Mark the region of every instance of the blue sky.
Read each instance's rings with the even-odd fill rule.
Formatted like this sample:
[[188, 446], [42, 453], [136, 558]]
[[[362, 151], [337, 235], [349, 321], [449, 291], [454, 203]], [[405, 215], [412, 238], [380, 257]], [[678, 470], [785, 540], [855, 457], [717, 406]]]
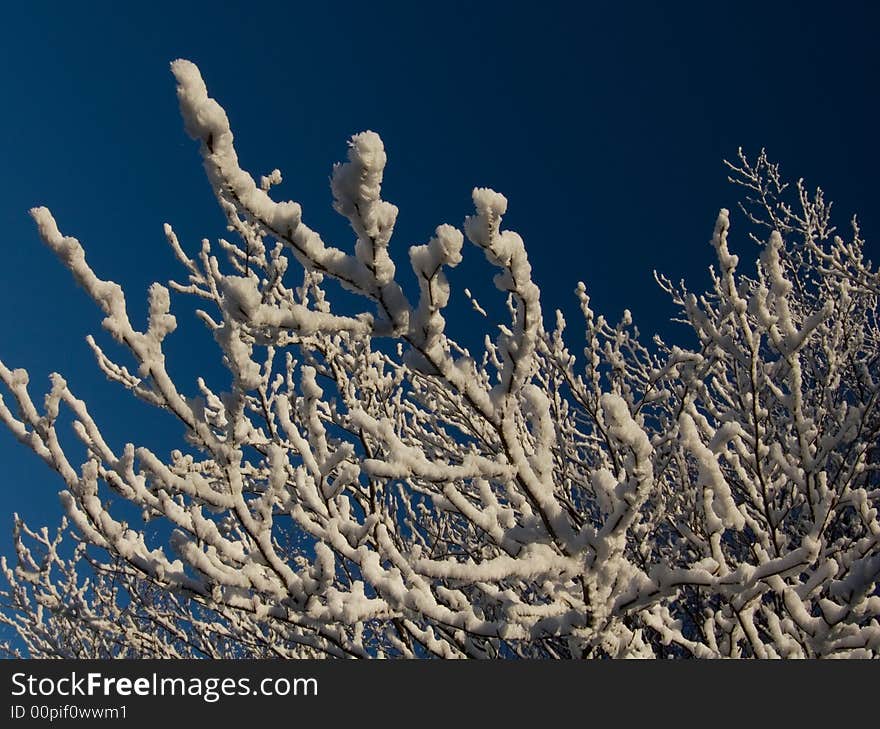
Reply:
[[[408, 245], [425, 242], [439, 222], [459, 224], [470, 211], [470, 189], [492, 185], [511, 201], [506, 225], [524, 236], [545, 306], [573, 312], [576, 281], [585, 280], [598, 310], [616, 318], [628, 306], [643, 330], [677, 336], [665, 322], [674, 311], [652, 281], [653, 268], [702, 286], [712, 257], [708, 242], [718, 208], [737, 203], [721, 163], [741, 146], [754, 153], [764, 146], [789, 176], [822, 185], [837, 204], [841, 224], [857, 211], [869, 240], [879, 237], [877, 124], [878, 12], [867, 3], [679, 3], [672, 9], [649, 3], [438, 3], [433, 10], [416, 3], [337, 2], [329, 3], [18, 3], [5, 8], [0, 40], [0, 162], [0, 212], [5, 250], [0, 272], [0, 359], [31, 371], [34, 396], [42, 396], [49, 371], [61, 371], [117, 440], [133, 439], [172, 447], [181, 433], [165, 431], [161, 415], [130, 407], [126, 395], [98, 375], [84, 335], [100, 331], [100, 314], [38, 239], [26, 210], [37, 203], [51, 207], [63, 231], [81, 239], [97, 272], [124, 285], [135, 316], [143, 316], [146, 287], [179, 274], [162, 236], [162, 223], [172, 222], [186, 248], [225, 232], [193, 145], [183, 132], [168, 63], [179, 56], [194, 60], [231, 118], [243, 164], [257, 175], [278, 167], [286, 174], [281, 193], [303, 203], [306, 219], [340, 247], [351, 244], [345, 225], [330, 209], [329, 166], [344, 157], [347, 137], [366, 128], [380, 132], [389, 153], [384, 196], [402, 209], [392, 248], [403, 266]], [[11, 512], [18, 511], [35, 524], [57, 523], [59, 480], [6, 432], [0, 430], [0, 552], [8, 552]], [[174, 341], [172, 351], [185, 385], [214, 356], [195, 336]], [[452, 283], [479, 293], [492, 289], [477, 263], [467, 262]], [[751, 243], [737, 235], [734, 216], [733, 248], [752, 259]]]

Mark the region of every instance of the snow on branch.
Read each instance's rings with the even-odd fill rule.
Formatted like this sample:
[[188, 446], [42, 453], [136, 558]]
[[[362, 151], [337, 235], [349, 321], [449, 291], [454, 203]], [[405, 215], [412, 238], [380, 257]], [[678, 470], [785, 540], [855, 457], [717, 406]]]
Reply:
[[[109, 436], [62, 376], [53, 374], [48, 395], [34, 399], [27, 371], [0, 364], [0, 420], [62, 479], [63, 519], [54, 533], [14, 520], [15, 559], [1, 559], [0, 620], [34, 657], [358, 657], [527, 658], [640, 657], [876, 657], [880, 651], [880, 455], [878, 273], [866, 260], [857, 222], [846, 240], [831, 223], [830, 203], [798, 182], [791, 190], [765, 154], [729, 165], [731, 181], [746, 192], [740, 218], [722, 209], [715, 221], [710, 291], [698, 294], [657, 274], [693, 335], [690, 346], [643, 341], [629, 311], [615, 324], [596, 312], [584, 283], [574, 292], [584, 325], [579, 333], [560, 311], [548, 327], [523, 238], [501, 226], [509, 201], [488, 187], [472, 190], [474, 212], [459, 227], [443, 223], [407, 254], [419, 288], [408, 292], [398, 279], [392, 235], [399, 210], [381, 197], [387, 154], [379, 134], [367, 131], [350, 138], [347, 160], [332, 169], [333, 206], [350, 224], [354, 241], [331, 245], [305, 224], [299, 203], [273, 199], [280, 171], [257, 179], [240, 164], [227, 115], [192, 62], [172, 63], [185, 130], [198, 143], [206, 173], [233, 237], [189, 247], [166, 224], [165, 237], [182, 269], [182, 280], [149, 287], [146, 329], [132, 325], [122, 287], [92, 270], [80, 241], [63, 233], [45, 207], [31, 211], [41, 238], [100, 308], [122, 363], [90, 335], [87, 341], [107, 378], [169, 416], [169, 434], [185, 431], [177, 448], [166, 454], [139, 444], [136, 430]], [[462, 294], [488, 320], [474, 296], [506, 298], [508, 321], [488, 322], [483, 352], [467, 350], [444, 313], [457, 292], [456, 269], [468, 239], [495, 269], [494, 288], [471, 280]], [[176, 382], [167, 369], [166, 343], [176, 330], [175, 297], [194, 297], [227, 376]], [[743, 244], [731, 237], [741, 226], [760, 246], [755, 275], [742, 273]]]

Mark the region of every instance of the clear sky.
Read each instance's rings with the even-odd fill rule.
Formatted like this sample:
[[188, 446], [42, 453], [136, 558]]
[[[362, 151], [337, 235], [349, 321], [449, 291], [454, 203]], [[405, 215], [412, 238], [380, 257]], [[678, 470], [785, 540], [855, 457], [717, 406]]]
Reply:
[[[224, 235], [222, 220], [202, 173], [196, 146], [183, 133], [168, 63], [179, 56], [195, 61], [232, 120], [243, 165], [259, 175], [279, 166], [286, 178], [279, 192], [303, 203], [306, 219], [340, 247], [352, 244], [343, 223], [330, 209], [329, 172], [352, 133], [370, 128], [382, 134], [389, 156], [384, 196], [402, 209], [392, 247], [404, 267], [408, 245], [425, 242], [439, 222], [459, 224], [470, 211], [470, 189], [490, 185], [510, 198], [507, 226], [524, 235], [547, 313], [557, 306], [573, 313], [576, 281], [585, 280], [597, 310], [615, 318], [628, 306], [644, 332], [676, 333], [664, 323], [674, 311], [652, 281], [653, 268], [702, 287], [712, 257], [708, 242], [718, 208], [736, 206], [736, 191], [726, 184], [722, 158], [765, 147], [789, 176], [822, 185], [837, 204], [841, 224], [857, 211], [868, 240], [880, 238], [877, 126], [878, 19], [873, 3], [749, 2], [650, 3], [490, 2], [329, 2], [7, 3], [0, 31], [0, 217], [5, 251], [0, 268], [0, 359], [31, 371], [34, 397], [41, 398], [50, 371], [61, 371], [117, 440], [132, 439], [173, 446], [180, 432], [162, 433], [162, 417], [129, 407], [127, 395], [97, 375], [84, 335], [100, 331], [100, 314], [40, 241], [26, 211], [38, 203], [51, 207], [63, 231], [81, 239], [98, 274], [124, 284], [134, 313], [143, 316], [146, 287], [179, 274], [162, 236], [162, 223], [171, 222], [190, 251], [205, 237]], [[18, 510], [36, 525], [57, 523], [59, 480], [3, 430], [0, 434], [0, 553], [9, 553], [11, 513]], [[214, 349], [199, 354], [191, 339], [178, 337], [171, 349], [186, 387]], [[492, 289], [477, 263], [466, 262], [451, 283], [477, 292]], [[745, 237], [737, 237], [735, 215], [732, 247], [750, 260], [756, 252]]]

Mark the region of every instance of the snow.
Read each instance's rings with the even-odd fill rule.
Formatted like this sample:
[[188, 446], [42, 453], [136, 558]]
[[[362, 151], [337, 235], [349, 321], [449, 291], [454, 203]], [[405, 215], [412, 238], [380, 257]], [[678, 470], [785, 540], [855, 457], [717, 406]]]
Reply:
[[[89, 337], [100, 370], [144, 403], [165, 411], [184, 438], [166, 454], [103, 428], [66, 379], [55, 373], [41, 402], [33, 400], [28, 372], [0, 364], [0, 420], [61, 477], [65, 521], [55, 535], [15, 522], [17, 564], [0, 563], [9, 588], [1, 594], [32, 654], [52, 657], [77, 641], [87, 655], [225, 656], [231, 649], [252, 657], [661, 657], [876, 657], [880, 648], [880, 534], [876, 458], [880, 276], [863, 258], [858, 227], [848, 240], [832, 231], [828, 203], [797, 185], [795, 199], [782, 203], [778, 168], [761, 156], [729, 167], [747, 193], [742, 212], [766, 237], [754, 276], [739, 271], [730, 211], [722, 209], [715, 222], [710, 290], [699, 294], [657, 275], [693, 334], [691, 346], [641, 342], [628, 309], [617, 324], [595, 311], [584, 283], [575, 290], [584, 329], [556, 311], [555, 328], [545, 320], [523, 237], [503, 227], [509, 200], [487, 187], [472, 190], [474, 211], [459, 228], [445, 223], [407, 253], [419, 289], [408, 292], [398, 280], [392, 238], [399, 210], [381, 196], [388, 155], [379, 134], [367, 130], [349, 139], [347, 160], [332, 169], [333, 207], [350, 222], [351, 244], [333, 247], [305, 224], [299, 203], [272, 199], [281, 171], [255, 178], [241, 167], [228, 117], [191, 62], [172, 63], [185, 129], [199, 144], [207, 175], [228, 223], [229, 240], [203, 241], [191, 258], [169, 224], [164, 234], [185, 275], [184, 282], [149, 287], [145, 330], [131, 324], [123, 288], [93, 271], [78, 239], [63, 234], [47, 208], [30, 211], [44, 242], [103, 312], [105, 329], [120, 347], [111, 350]], [[229, 376], [176, 383], [166, 367], [177, 296], [194, 296]], [[456, 293], [447, 276], [467, 256], [466, 237], [494, 268], [494, 290], [469, 281], [462, 294], [486, 321], [482, 351], [465, 348], [444, 315]], [[472, 292], [507, 300], [504, 320], [493, 321]], [[142, 618], [126, 609], [118, 594], [141, 600]], [[354, 296], [338, 302], [327, 280], [341, 283]], [[135, 526], [138, 517], [162, 521], [160, 530]]]

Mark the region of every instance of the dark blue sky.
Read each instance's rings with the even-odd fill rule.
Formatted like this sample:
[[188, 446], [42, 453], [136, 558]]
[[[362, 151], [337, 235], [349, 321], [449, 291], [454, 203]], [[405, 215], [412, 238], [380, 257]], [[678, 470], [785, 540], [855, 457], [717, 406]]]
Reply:
[[[83, 336], [100, 330], [100, 314], [40, 242], [26, 210], [37, 203], [51, 207], [63, 231], [81, 238], [96, 271], [125, 285], [133, 311], [140, 316], [148, 283], [179, 274], [162, 237], [162, 222], [171, 222], [188, 248], [225, 233], [193, 144], [183, 133], [168, 62], [182, 56], [199, 64], [211, 91], [230, 115], [243, 165], [258, 175], [279, 166], [286, 176], [280, 192], [303, 203], [307, 221], [340, 246], [351, 245], [345, 226], [330, 209], [329, 172], [352, 133], [369, 128], [382, 134], [389, 156], [384, 196], [402, 209], [392, 247], [404, 267], [408, 245], [425, 241], [439, 222], [459, 224], [470, 211], [469, 192], [474, 185], [491, 185], [510, 199], [507, 226], [524, 235], [546, 309], [574, 310], [573, 288], [583, 278], [599, 310], [615, 318], [628, 306], [645, 332], [659, 330], [674, 311], [652, 281], [652, 268], [703, 285], [712, 252], [707, 244], [719, 206], [735, 207], [736, 191], [726, 184], [721, 159], [765, 146], [789, 176], [822, 185], [837, 204], [841, 224], [858, 211], [868, 239], [878, 238], [877, 126], [878, 12], [867, 3], [678, 3], [673, 10], [649, 3], [438, 3], [433, 11], [419, 3], [337, 2], [328, 3], [19, 3], [5, 7], [0, 35], [0, 163], [0, 216], [6, 250], [0, 270], [0, 359], [31, 371], [34, 395], [41, 397], [50, 371], [61, 371], [118, 440], [129, 438], [171, 447], [180, 432], [161, 436], [162, 417], [127, 407], [127, 396], [98, 376]], [[16, 509], [36, 524], [57, 522], [59, 481], [4, 430], [0, 434], [0, 551], [8, 551], [8, 516]], [[480, 293], [491, 289], [471, 247], [453, 285]], [[180, 336], [171, 347], [187, 390], [203, 359]], [[752, 259], [751, 243], [735, 234], [733, 248]]]

